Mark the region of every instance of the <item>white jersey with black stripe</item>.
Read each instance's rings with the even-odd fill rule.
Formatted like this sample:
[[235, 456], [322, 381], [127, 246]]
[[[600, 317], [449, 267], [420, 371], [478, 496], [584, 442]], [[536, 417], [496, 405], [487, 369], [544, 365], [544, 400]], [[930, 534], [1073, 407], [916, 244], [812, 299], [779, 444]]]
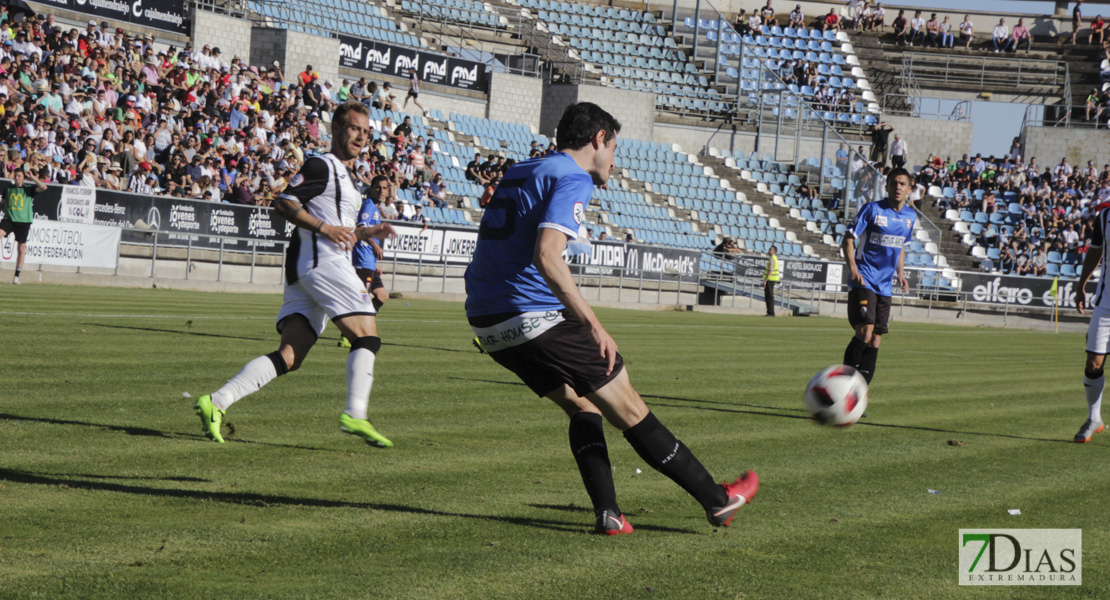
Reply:
[[1101, 260], [1095, 294], [1091, 307], [1110, 309], [1110, 293], [1106, 291], [1108, 270], [1107, 264], [1110, 260], [1108, 253], [1110, 245], [1106, 244], [1106, 233], [1110, 217], [1110, 207], [1100, 211], [1095, 218], [1090, 237], [1091, 241], [1088, 252], [1101, 252]]
[[[355, 228], [362, 198], [346, 166], [331, 153], [309, 158], [280, 197], [299, 201], [309, 214], [332, 226]], [[326, 237], [308, 229], [296, 228], [292, 234], [287, 254], [286, 283], [291, 284], [318, 266], [336, 260], [350, 261], [350, 251], [342, 249]]]

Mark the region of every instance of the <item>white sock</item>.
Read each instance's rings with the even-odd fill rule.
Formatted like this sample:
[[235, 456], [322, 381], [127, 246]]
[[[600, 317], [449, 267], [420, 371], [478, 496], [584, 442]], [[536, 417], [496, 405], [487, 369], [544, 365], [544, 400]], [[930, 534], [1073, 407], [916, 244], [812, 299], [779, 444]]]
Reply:
[[364, 348], [355, 348], [349, 354], [347, 363], [346, 374], [348, 389], [347, 404], [344, 412], [351, 418], [366, 420], [370, 394], [374, 379], [373, 372], [376, 355], [371, 350]]
[[242, 370], [222, 387], [211, 395], [213, 405], [220, 410], [225, 410], [238, 400], [258, 390], [278, 376], [274, 365], [269, 356], [264, 355], [256, 358], [245, 365]]
[[1096, 379], [1092, 379], [1088, 377], [1084, 376], [1084, 386], [1087, 400], [1089, 407], [1089, 418], [1094, 422], [1102, 421], [1101, 414], [1101, 406], [1102, 398], [1105, 382], [1105, 376], [1101, 375]]

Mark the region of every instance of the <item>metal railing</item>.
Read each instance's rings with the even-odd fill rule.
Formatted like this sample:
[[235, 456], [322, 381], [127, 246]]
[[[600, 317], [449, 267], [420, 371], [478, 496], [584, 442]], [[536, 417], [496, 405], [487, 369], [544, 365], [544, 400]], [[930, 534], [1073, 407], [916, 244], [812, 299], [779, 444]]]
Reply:
[[249, 12], [247, 8], [246, 0], [192, 0], [192, 3], [197, 9], [233, 17], [241, 18], [246, 16]]
[[[120, 256], [124, 246], [147, 246], [151, 248], [150, 256], [125, 255], [132, 260], [150, 259], [149, 276], [162, 279], [205, 280], [198, 272], [208, 273], [210, 281], [278, 285], [283, 281], [285, 241], [259, 240], [245, 237], [210, 235], [192, 237], [220, 240], [220, 246], [195, 245], [183, 233], [124, 227], [125, 232], [141, 235], [143, 239], [122, 242]], [[637, 269], [634, 275], [620, 266], [607, 267], [608, 276], [589, 275], [580, 270], [574, 277], [584, 296], [590, 300], [673, 306], [706, 303], [711, 295], [714, 304], [728, 308], [762, 309], [762, 278], [738, 276], [731, 261], [723, 260], [707, 252], [702, 254], [702, 263], [714, 268], [699, 273], [697, 281], [682, 281], [678, 275]], [[925, 317], [942, 308], [958, 318], [972, 311], [1001, 314], [1003, 325], [1018, 311], [1041, 319], [1053, 311], [1053, 307], [1039, 306], [1015, 293], [984, 300], [982, 290], [960, 291], [962, 275], [984, 275], [945, 268], [908, 267], [914, 285], [908, 294], [895, 294], [896, 316], [908, 308], [926, 310]], [[421, 253], [417, 259], [401, 261], [389, 253], [379, 264], [390, 290], [427, 293], [461, 293], [466, 263], [449, 263], [442, 251]], [[807, 305], [838, 304], [846, 301], [847, 286], [838, 282], [801, 283], [787, 279], [781, 282], [776, 293], [776, 305], [785, 308]], [[223, 246], [231, 241], [270, 244], [279, 249], [260, 251], [256, 248], [228, 250]], [[1071, 309], [1070, 298], [1061, 298], [1060, 314], [1066, 318]], [[939, 283], [924, 286], [925, 276], [935, 279]], [[177, 263], [177, 268], [166, 267], [164, 263]], [[843, 269], [843, 263], [829, 262], [834, 266]], [[258, 264], [261, 256], [266, 256], [265, 264]], [[1061, 290], [1067, 288], [1061, 280]]]
[[1084, 105], [1031, 105], [1026, 108], [1021, 131], [1024, 137], [1026, 127], [1056, 127], [1089, 128], [1110, 127], [1110, 111], [1102, 105], [1098, 105], [1091, 107]]
[[911, 75], [921, 84], [960, 86], [972, 85], [1022, 89], [1032, 85], [1051, 86], [1066, 86], [1070, 80], [1068, 63], [1064, 61], [1045, 60], [1011, 57], [974, 56], [905, 52], [902, 56], [902, 72]]
[[[416, 35], [430, 34], [443, 41], [449, 39], [459, 40], [461, 46], [491, 57], [485, 62], [491, 69], [521, 75], [537, 77], [541, 74], [540, 58], [537, 54], [523, 53], [498, 52], [492, 45], [476, 37], [471, 31], [480, 30], [495, 33], [506, 33], [511, 31], [514, 19], [518, 23], [523, 19], [519, 15], [506, 17], [498, 13], [499, 25], [494, 27], [473, 23], [463, 23], [452, 19], [447, 9], [435, 3], [422, 0], [414, 0], [415, 4], [421, 5], [421, 11], [404, 13], [417, 23]], [[510, 22], [508, 26], [501, 26], [500, 19], [505, 19]], [[496, 67], [495, 62], [501, 63], [501, 68]]]
[[884, 115], [903, 116], [935, 120], [964, 121], [971, 120], [973, 103], [969, 101], [959, 101], [951, 109], [946, 111], [943, 107], [944, 99], [934, 98], [926, 98], [904, 94], [885, 94], [882, 99], [880, 112]]
[[[223, 281], [224, 266], [239, 262], [229, 260], [232, 254], [240, 258], [249, 252], [239, 249], [233, 251], [224, 247], [227, 242], [244, 242], [250, 246], [249, 276], [247, 283], [255, 283], [257, 264], [260, 255], [280, 256], [280, 272], [284, 272], [285, 252], [288, 242], [284, 240], [261, 240], [249, 237], [210, 234], [198, 235], [146, 228], [123, 227], [122, 232], [136, 234], [132, 239], [122, 241], [118, 250], [116, 275], [120, 275], [120, 262], [123, 246], [151, 246], [150, 277], [158, 277], [159, 250], [163, 251], [161, 261], [184, 260], [184, 280], [191, 279], [196, 262], [212, 263], [212, 260], [203, 260], [196, 258], [196, 253], [205, 252], [217, 252], [216, 265], [216, 281]], [[194, 245], [194, 241], [202, 239], [218, 240], [219, 245], [215, 248], [202, 244]], [[279, 248], [276, 250], [258, 250], [262, 244]], [[184, 257], [169, 257], [170, 254], [179, 255], [183, 248], [185, 253]]]

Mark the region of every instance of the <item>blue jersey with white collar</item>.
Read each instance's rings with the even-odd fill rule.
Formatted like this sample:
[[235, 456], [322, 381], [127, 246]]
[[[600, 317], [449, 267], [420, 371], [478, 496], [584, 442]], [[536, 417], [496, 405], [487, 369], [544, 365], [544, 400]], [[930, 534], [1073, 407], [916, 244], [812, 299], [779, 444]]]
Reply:
[[850, 285], [857, 288], [864, 287], [881, 296], [892, 296], [892, 284], [901, 254], [912, 241], [913, 228], [916, 222], [916, 213], [908, 203], [904, 204], [901, 211], [894, 210], [886, 199], [867, 204], [859, 211], [850, 225], [848, 231], [856, 240], [855, 258], [858, 270], [866, 285], [860, 286], [849, 280]]
[[527, 160], [516, 164], [505, 173], [481, 219], [478, 240], [472, 261], [465, 274], [467, 315], [472, 317], [502, 313], [559, 310], [564, 308], [533, 264], [533, 256], [540, 229], [551, 228], [560, 231], [570, 239], [576, 239], [584, 228], [585, 210], [593, 191], [593, 178], [565, 153], [559, 152], [546, 157]]
[[[377, 258], [374, 253], [373, 248], [369, 243], [358, 241], [355, 246], [352, 255], [352, 264], [357, 268], [377, 270]], [[375, 226], [381, 223], [381, 213], [376, 203], [370, 198], [366, 198], [363, 202], [362, 206], [360, 210], [357, 225]]]

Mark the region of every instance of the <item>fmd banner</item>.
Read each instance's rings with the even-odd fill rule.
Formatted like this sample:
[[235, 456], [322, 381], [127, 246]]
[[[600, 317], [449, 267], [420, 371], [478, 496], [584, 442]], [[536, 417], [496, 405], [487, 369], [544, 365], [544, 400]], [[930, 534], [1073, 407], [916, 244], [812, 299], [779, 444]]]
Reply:
[[33, 0], [37, 3], [78, 12], [104, 19], [109, 19], [119, 22], [125, 22], [138, 26], [158, 29], [184, 35], [190, 35], [190, 25], [185, 0]]
[[404, 78], [409, 78], [414, 71], [421, 82], [475, 91], [486, 91], [488, 82], [486, 64], [363, 39], [340, 35], [340, 49], [339, 64], [343, 67]]

